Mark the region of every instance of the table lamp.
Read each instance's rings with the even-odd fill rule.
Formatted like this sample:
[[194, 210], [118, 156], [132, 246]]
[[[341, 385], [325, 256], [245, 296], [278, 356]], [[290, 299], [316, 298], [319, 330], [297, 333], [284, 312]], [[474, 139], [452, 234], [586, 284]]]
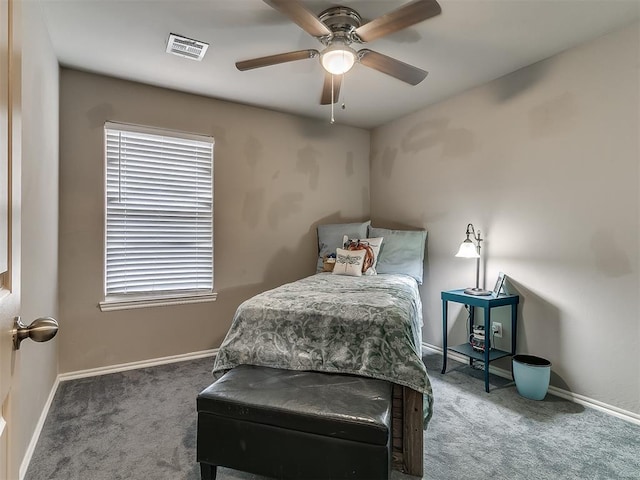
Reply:
[[[466, 238], [462, 243], [455, 257], [470, 258], [476, 258], [476, 282], [475, 287], [471, 287], [464, 290], [465, 294], [482, 296], [491, 295], [491, 291], [480, 288], [479, 285], [480, 257], [481, 243], [483, 240], [479, 229], [476, 234], [473, 224], [468, 224], [466, 231]], [[472, 237], [477, 243], [477, 245], [474, 244], [470, 237]]]

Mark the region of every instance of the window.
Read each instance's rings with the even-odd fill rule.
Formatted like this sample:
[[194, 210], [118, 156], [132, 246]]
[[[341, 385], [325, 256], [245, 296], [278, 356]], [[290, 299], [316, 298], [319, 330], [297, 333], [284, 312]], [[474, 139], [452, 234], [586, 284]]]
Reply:
[[214, 300], [213, 285], [213, 138], [107, 122], [105, 127], [106, 188], [105, 294], [105, 301], [100, 303], [101, 310], [120, 309], [162, 304], [185, 303]]

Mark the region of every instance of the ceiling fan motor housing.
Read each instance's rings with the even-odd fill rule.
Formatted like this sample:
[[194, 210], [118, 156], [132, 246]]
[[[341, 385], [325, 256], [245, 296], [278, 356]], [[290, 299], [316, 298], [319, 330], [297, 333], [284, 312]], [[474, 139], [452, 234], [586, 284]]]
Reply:
[[342, 39], [344, 43], [348, 44], [354, 41], [359, 41], [354, 32], [362, 23], [362, 18], [356, 11], [347, 7], [340, 6], [336, 7], [332, 7], [320, 13], [318, 18], [322, 22], [331, 30], [332, 34], [325, 37], [320, 38], [320, 41], [326, 45], [330, 44], [332, 40], [338, 38]]

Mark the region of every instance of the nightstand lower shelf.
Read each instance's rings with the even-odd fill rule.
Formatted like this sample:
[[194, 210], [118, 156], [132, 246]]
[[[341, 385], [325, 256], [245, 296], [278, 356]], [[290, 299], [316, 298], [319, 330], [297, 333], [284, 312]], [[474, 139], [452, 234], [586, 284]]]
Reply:
[[[484, 352], [477, 351], [472, 348], [470, 344], [466, 343], [452, 347], [448, 347], [449, 350], [459, 353], [468, 357], [475, 360], [485, 361]], [[509, 352], [496, 349], [491, 349], [489, 352], [489, 361], [493, 361], [507, 356], [513, 355]]]

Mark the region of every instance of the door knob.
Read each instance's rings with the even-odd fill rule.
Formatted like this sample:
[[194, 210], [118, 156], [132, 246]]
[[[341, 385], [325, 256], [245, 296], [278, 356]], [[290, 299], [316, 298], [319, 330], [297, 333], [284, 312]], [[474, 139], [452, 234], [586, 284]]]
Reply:
[[29, 338], [37, 342], [45, 342], [53, 338], [58, 333], [58, 323], [54, 318], [48, 317], [42, 317], [35, 320], [28, 326], [21, 321], [20, 317], [16, 317], [14, 322], [13, 335], [14, 350], [19, 350], [22, 340]]

